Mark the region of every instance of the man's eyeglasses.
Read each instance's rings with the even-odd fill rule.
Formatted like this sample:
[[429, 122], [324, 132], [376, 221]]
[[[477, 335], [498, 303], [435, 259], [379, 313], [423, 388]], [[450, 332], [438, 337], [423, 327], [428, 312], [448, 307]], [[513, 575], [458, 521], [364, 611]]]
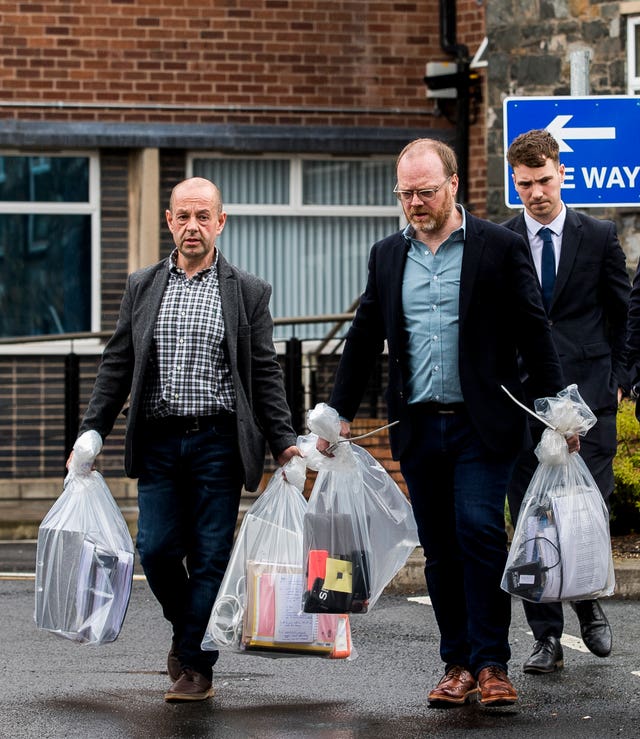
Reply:
[[433, 188], [417, 190], [399, 190], [397, 184], [393, 191], [398, 199], [405, 203], [410, 203], [413, 199], [415, 194], [423, 203], [434, 199], [438, 191], [451, 179], [452, 175], [450, 175], [439, 185], [437, 187]]

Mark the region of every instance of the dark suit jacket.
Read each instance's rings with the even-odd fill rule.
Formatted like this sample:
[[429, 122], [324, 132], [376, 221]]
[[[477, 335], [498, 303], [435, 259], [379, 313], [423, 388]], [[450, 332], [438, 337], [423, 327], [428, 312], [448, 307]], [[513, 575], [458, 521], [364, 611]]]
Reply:
[[[636, 396], [640, 390], [640, 262], [634, 275], [629, 305], [627, 343], [628, 352], [629, 382]], [[640, 422], [640, 395], [636, 399], [636, 416]]]
[[[556, 281], [549, 310], [549, 319], [553, 338], [560, 360], [566, 382], [577, 384], [579, 392], [589, 407], [596, 413], [616, 413], [618, 386], [628, 390], [625, 343], [628, 300], [630, 288], [624, 253], [619, 243], [613, 222], [596, 219], [567, 208]], [[521, 213], [503, 224], [528, 240], [524, 215]]]
[[[517, 360], [518, 351], [523, 355], [538, 395], [553, 395], [563, 387], [563, 379], [526, 244], [522, 238], [503, 228], [466, 213], [466, 232], [460, 280], [459, 325], [459, 371], [463, 396], [472, 422], [487, 448], [496, 453], [514, 457], [524, 442], [526, 413], [510, 400], [499, 386], [504, 385], [518, 398], [523, 398]], [[401, 231], [375, 244], [370, 253], [367, 285], [346, 340], [330, 402], [343, 417], [353, 418], [360, 403], [375, 356], [381, 352], [386, 338], [388, 345], [389, 379], [387, 403], [390, 420], [400, 419], [400, 424], [391, 429], [391, 444], [394, 457], [400, 458], [411, 437], [406, 391], [408, 374], [405, 331], [402, 309], [402, 282], [409, 245]]]
[[[249, 490], [257, 489], [263, 471], [266, 437], [274, 457], [297, 441], [286, 402], [282, 374], [272, 342], [273, 323], [268, 306], [272, 288], [264, 281], [231, 265], [219, 253], [218, 266], [221, 301], [224, 320], [226, 348], [236, 394], [236, 406], [239, 449], [244, 469], [244, 485]], [[145, 375], [152, 347], [155, 324], [169, 275], [168, 258], [154, 265], [134, 272], [128, 278], [115, 331], [105, 348], [90, 402], [81, 424], [80, 432], [93, 428], [104, 437], [110, 432], [129, 395], [125, 443], [125, 472], [132, 477], [138, 477], [140, 470], [139, 440], [144, 436], [145, 417], [142, 405]]]

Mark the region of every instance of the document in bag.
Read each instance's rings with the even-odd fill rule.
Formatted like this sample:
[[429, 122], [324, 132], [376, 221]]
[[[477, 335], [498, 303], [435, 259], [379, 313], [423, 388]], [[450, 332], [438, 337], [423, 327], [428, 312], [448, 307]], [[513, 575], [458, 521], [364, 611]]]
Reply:
[[247, 562], [247, 599], [244, 617], [242, 642], [246, 649], [268, 649], [277, 651], [315, 653], [343, 657], [350, 656], [350, 646], [340, 646], [341, 632], [348, 631], [348, 616], [306, 614], [301, 612], [301, 605], [304, 579], [301, 566], [259, 562]]
[[604, 513], [600, 491], [592, 488], [581, 488], [579, 492], [569, 495], [553, 497], [552, 504], [556, 523], [562, 566], [562, 585], [561, 598], [566, 599], [579, 599], [601, 591], [606, 585], [609, 572], [609, 564], [611, 559], [609, 525]]

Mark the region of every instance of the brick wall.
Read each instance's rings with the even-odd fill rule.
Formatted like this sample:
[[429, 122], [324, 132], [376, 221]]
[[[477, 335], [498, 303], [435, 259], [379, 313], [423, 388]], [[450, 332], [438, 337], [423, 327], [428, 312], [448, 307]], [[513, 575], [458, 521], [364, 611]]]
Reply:
[[[479, 89], [482, 100], [477, 106], [471, 106], [471, 117], [469, 133], [468, 207], [477, 216], [486, 218], [487, 212], [486, 204], [487, 186], [487, 125], [486, 110], [487, 88], [487, 69], [483, 68], [477, 71], [480, 77]], [[471, 58], [476, 53], [485, 35], [485, 6], [489, 3], [479, 3], [475, 0], [459, 1], [457, 7], [457, 27], [459, 43], [464, 43], [469, 49]]]
[[[437, 42], [437, 18], [428, 2], [329, 2], [322, 0], [222, 0], [206, 3], [191, 1], [176, 3], [130, 0], [67, 2], [47, 0], [41, 2], [1, 3], [3, 64], [0, 74], [4, 99], [78, 103], [156, 104], [158, 109], [140, 113], [114, 108], [109, 115], [115, 119], [136, 118], [149, 121], [210, 121], [211, 113], [196, 113], [196, 106], [249, 106], [363, 108], [423, 107], [424, 92], [420, 80], [420, 67], [430, 46]], [[288, 123], [292, 116], [262, 112], [252, 121]], [[57, 119], [74, 116], [73, 111], [51, 113]], [[373, 115], [369, 124], [376, 125], [381, 119]], [[227, 120], [239, 117], [227, 110]], [[173, 111], [162, 106], [177, 106]]]
[[[405, 494], [407, 494], [406, 484], [400, 472], [399, 463], [392, 459], [389, 443], [388, 431], [386, 430], [365, 439], [359, 440], [357, 443], [368, 451], [387, 471]], [[352, 425], [352, 436], [366, 433], [387, 424], [386, 418], [368, 419], [364, 418], [362, 419], [356, 419]]]
[[[193, 124], [217, 123], [401, 127], [451, 130], [453, 124], [426, 98], [423, 80], [425, 62], [451, 59], [440, 47], [438, 1], [396, 2], [313, 0], [184, 0], [180, 3], [150, 0], [0, 2], [0, 118], [33, 121]], [[0, 460], [0, 478], [39, 474], [60, 456], [63, 428], [61, 357], [35, 357], [29, 360], [1, 357], [0, 371], [6, 381], [0, 401], [10, 411], [0, 418], [0, 438], [6, 451]], [[101, 150], [101, 327], [108, 332], [114, 327], [128, 268], [128, 149]], [[481, 108], [471, 129], [469, 187], [471, 205], [482, 216], [485, 186], [484, 116]], [[458, 0], [457, 41], [474, 53], [484, 36], [484, 7], [475, 0]], [[167, 202], [170, 189], [184, 174], [185, 151], [164, 149], [160, 151], [161, 203]], [[119, 420], [103, 454], [104, 474], [120, 475], [123, 422]], [[86, 407], [99, 357], [82, 357], [80, 411]], [[45, 393], [52, 407], [31, 423], [27, 406], [39, 408]], [[363, 415], [384, 416], [384, 408], [379, 399], [366, 401]], [[161, 211], [161, 255], [168, 254], [171, 244]], [[68, 146], [74, 148], [74, 127], [69, 125]]]
[[[425, 100], [424, 67], [426, 61], [451, 59], [440, 47], [438, 1], [407, 2], [300, 0], [218, 0], [207, 3], [194, 0], [179, 2], [125, 0], [69, 2], [61, 0], [0, 3], [0, 115], [30, 120], [195, 123], [221, 122], [250, 124], [382, 126], [450, 128], [451, 123], [434, 111], [431, 101]], [[457, 38], [474, 52], [484, 35], [484, 8], [474, 0], [458, 1]], [[474, 131], [474, 155], [482, 155], [480, 123]], [[482, 187], [482, 161], [475, 166], [474, 187]]]

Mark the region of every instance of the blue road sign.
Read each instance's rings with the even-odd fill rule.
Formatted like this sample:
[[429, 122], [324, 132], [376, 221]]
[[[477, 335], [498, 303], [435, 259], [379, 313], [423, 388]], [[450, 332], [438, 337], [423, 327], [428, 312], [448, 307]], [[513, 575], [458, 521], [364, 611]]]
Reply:
[[[560, 96], [556, 97], [509, 97], [503, 102], [504, 153], [515, 137], [531, 129], [547, 129], [560, 144], [560, 160], [567, 168], [561, 197], [566, 204], [578, 207], [640, 206], [640, 96], [591, 96], [585, 97]], [[508, 207], [521, 207], [521, 202], [513, 184], [511, 169], [505, 159], [505, 202]]]

